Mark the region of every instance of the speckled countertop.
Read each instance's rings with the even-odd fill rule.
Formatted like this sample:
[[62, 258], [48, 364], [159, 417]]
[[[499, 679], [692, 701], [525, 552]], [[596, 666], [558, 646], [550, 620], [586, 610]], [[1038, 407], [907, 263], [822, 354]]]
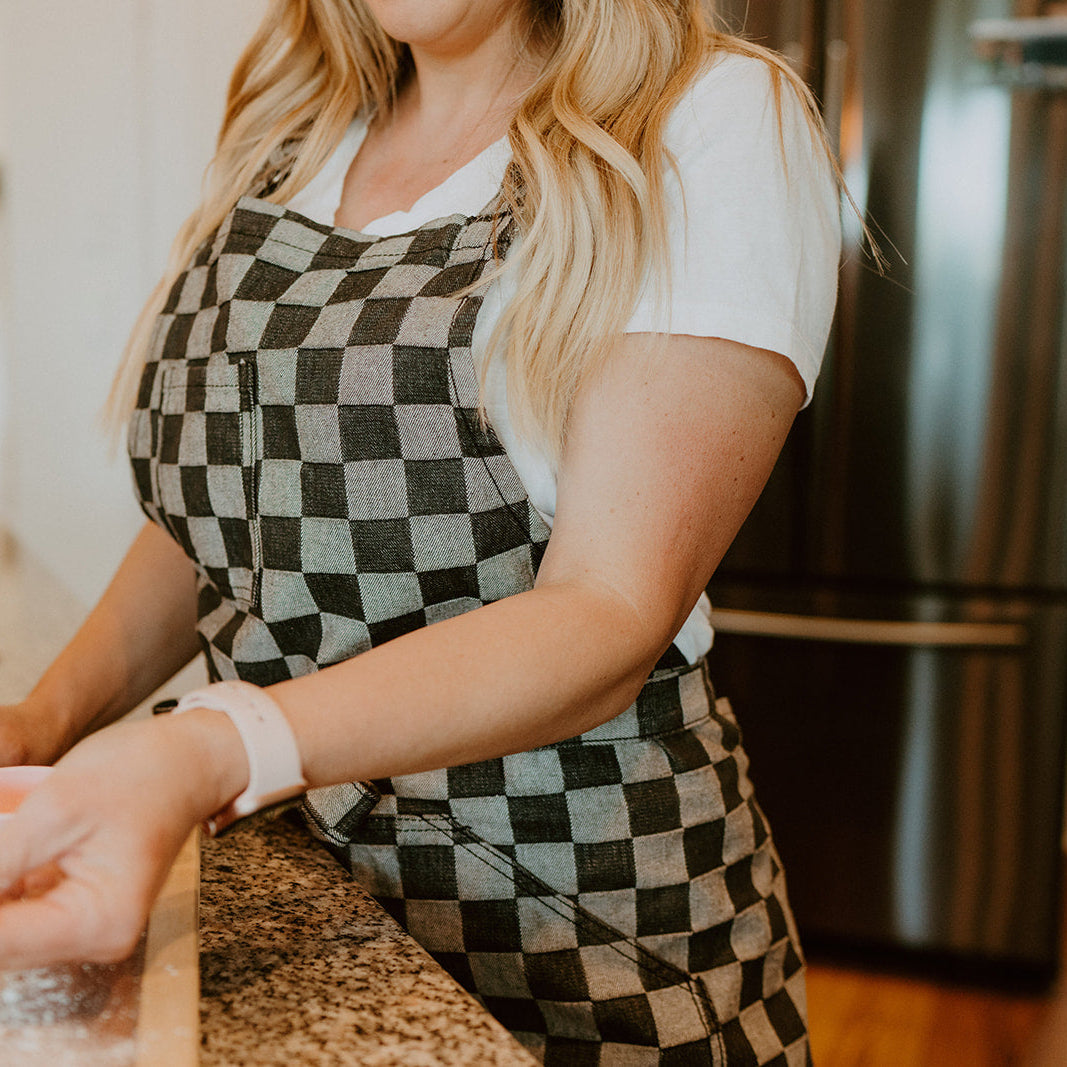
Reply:
[[202, 1067], [337, 1065], [424, 1067], [435, 1065], [491, 1065], [495, 1067], [527, 1067], [537, 1062], [424, 952], [307, 833], [284, 816], [240, 828], [221, 840], [204, 840], [201, 858], [200, 944]]

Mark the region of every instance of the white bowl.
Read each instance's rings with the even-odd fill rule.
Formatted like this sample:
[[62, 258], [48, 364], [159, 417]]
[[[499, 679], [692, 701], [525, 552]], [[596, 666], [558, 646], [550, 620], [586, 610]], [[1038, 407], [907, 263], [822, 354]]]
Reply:
[[25, 797], [45, 779], [53, 768], [44, 766], [17, 766], [0, 768], [0, 821], [11, 816]]

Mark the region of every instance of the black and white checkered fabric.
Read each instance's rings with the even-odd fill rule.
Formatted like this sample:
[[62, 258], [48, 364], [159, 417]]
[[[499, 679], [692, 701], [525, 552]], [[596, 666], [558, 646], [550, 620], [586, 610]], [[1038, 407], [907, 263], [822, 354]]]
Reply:
[[[241, 678], [263, 685], [318, 670], [401, 634], [531, 588], [549, 534], [495, 435], [478, 424], [478, 380], [469, 350], [484, 267], [507, 249], [508, 228], [492, 217], [442, 219], [400, 237], [374, 238], [321, 225], [262, 200], [244, 197], [174, 286], [155, 330], [128, 439], [135, 478], [145, 512], [171, 532], [198, 567], [200, 632], [213, 678]], [[311, 827], [426, 947], [548, 1064], [776, 1064], [808, 1064], [802, 965], [777, 855], [752, 792], [736, 725], [726, 702], [715, 702], [703, 666], [657, 669], [630, 710], [591, 732], [546, 748], [462, 767], [312, 792], [306, 806]]]
[[491, 217], [469, 220], [457, 217], [394, 239], [361, 238], [315, 224], [267, 202], [245, 198], [173, 288], [156, 328], [128, 436], [137, 486], [147, 514], [169, 529], [197, 565], [201, 576], [200, 633], [215, 677], [240, 676], [263, 686], [349, 657], [397, 635], [529, 588], [549, 534], [497, 439], [479, 426], [477, 378], [469, 344], [481, 296], [452, 294], [478, 280], [486, 263], [507, 240]]
[[482, 763], [397, 778], [369, 816], [344, 834], [322, 834], [357, 876], [419, 941], [547, 1064], [805, 1065], [808, 1061], [803, 972], [780, 863], [752, 790], [737, 725], [726, 700], [714, 701], [703, 666], [655, 672], [632, 707], [614, 720], [569, 741]]

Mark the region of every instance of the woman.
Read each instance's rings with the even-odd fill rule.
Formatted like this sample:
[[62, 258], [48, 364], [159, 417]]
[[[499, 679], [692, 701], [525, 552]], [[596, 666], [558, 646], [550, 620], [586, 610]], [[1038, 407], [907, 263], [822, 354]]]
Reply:
[[[309, 826], [423, 943], [546, 1063], [806, 1063], [802, 965], [777, 856], [752, 792], [730, 707], [714, 700], [702, 661], [711, 639], [704, 587], [766, 479], [793, 417], [810, 392], [832, 313], [838, 240], [835, 178], [807, 98], [773, 57], [709, 29], [693, 0], [278, 0], [237, 68], [206, 198], [177, 239], [172, 267], [136, 329], [115, 404], [133, 406], [128, 445], [148, 522], [89, 620], [26, 701], [0, 715], [4, 762], [58, 762], [56, 772], [0, 832], [0, 886], [15, 887], [0, 912], [0, 962], [14, 968], [75, 956], [107, 960], [129, 952], [172, 857], [197, 821], [218, 829], [271, 802], [304, 794]], [[203, 649], [214, 681], [166, 717], [102, 730]], [[18, 885], [52, 862], [63, 875], [43, 893], [19, 896]]]

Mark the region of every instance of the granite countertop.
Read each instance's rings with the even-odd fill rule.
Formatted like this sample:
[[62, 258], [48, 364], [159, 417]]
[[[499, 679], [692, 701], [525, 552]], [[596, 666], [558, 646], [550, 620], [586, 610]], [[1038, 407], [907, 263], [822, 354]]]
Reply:
[[254, 822], [221, 839], [204, 841], [201, 856], [200, 948], [202, 1067], [217, 1067], [357, 1064], [361, 1067], [456, 1065], [527, 1067], [538, 1062], [399, 927], [322, 847], [290, 816]]

